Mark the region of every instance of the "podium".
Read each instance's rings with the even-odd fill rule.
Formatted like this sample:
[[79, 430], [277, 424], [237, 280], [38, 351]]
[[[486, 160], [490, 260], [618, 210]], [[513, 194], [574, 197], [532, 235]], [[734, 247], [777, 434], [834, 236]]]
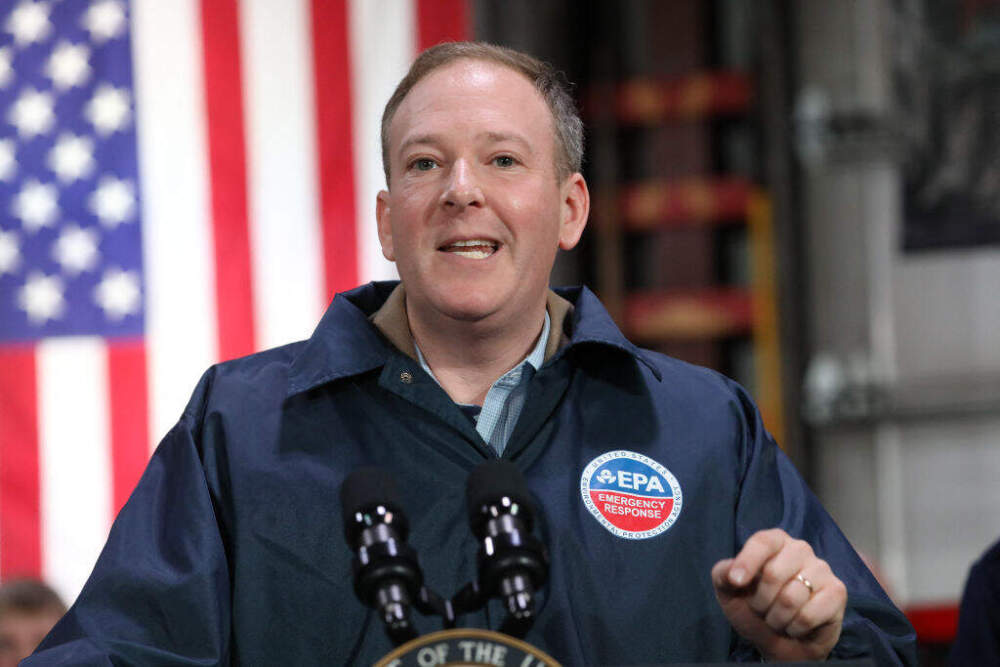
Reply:
[[[561, 667], [559, 662], [544, 652], [528, 643], [505, 634], [488, 630], [472, 628], [464, 628], [440, 631], [423, 635], [400, 646], [375, 663], [376, 667]], [[803, 667], [835, 666], [844, 667], [876, 667], [874, 660], [870, 658], [862, 659], [796, 662], [782, 664]], [[669, 663], [680, 667], [722, 667], [746, 663], [724, 662], [710, 663]], [[641, 666], [631, 665], [627, 667], [657, 667], [666, 663], [647, 663]], [[625, 665], [607, 665], [604, 667], [626, 667]]]
[[464, 628], [440, 631], [421, 636], [397, 648], [375, 664], [376, 667], [426, 667], [447, 665], [458, 667], [500, 666], [507, 667], [562, 667], [555, 659], [528, 643], [502, 633], [474, 628]]

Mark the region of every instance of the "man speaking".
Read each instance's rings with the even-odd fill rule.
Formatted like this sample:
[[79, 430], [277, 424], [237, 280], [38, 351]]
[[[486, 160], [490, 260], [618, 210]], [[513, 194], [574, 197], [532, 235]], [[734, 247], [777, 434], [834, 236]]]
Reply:
[[[488, 458], [507, 458], [523, 471], [538, 506], [538, 531], [551, 556], [550, 580], [539, 596], [538, 619], [525, 639], [566, 664], [617, 664], [874, 656], [879, 663], [914, 662], [913, 633], [763, 428], [753, 403], [738, 385], [717, 374], [636, 347], [623, 337], [594, 295], [583, 287], [552, 292], [547, 285], [557, 250], [575, 246], [588, 219], [589, 193], [580, 172], [583, 130], [571, 98], [553, 69], [523, 54], [479, 43], [437, 45], [420, 55], [386, 106], [381, 129], [387, 188], [377, 196], [376, 215], [383, 254], [397, 264], [401, 283], [374, 283], [337, 296], [309, 340], [212, 367], [202, 379], [178, 424], [168, 433], [119, 518], [84, 592], [27, 664], [366, 664], [392, 649], [373, 614], [353, 597], [350, 552], [343, 541], [338, 491], [346, 475], [361, 465], [378, 465], [397, 476], [410, 520], [410, 537], [430, 587], [448, 596], [475, 576], [476, 542], [466, 525], [463, 491], [470, 471]], [[497, 629], [502, 611], [493, 605], [458, 619], [461, 625]], [[439, 629], [432, 621], [416, 620], [421, 632]]]

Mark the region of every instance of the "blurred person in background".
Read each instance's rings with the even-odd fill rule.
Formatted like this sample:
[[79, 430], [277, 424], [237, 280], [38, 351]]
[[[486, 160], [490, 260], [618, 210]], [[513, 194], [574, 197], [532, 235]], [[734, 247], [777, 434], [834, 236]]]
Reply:
[[0, 667], [12, 667], [30, 654], [66, 611], [66, 606], [55, 591], [43, 582], [32, 579], [15, 579], [0, 585]]
[[961, 602], [958, 629], [949, 658], [950, 665], [1000, 665], [1000, 541], [997, 541], [972, 565], [965, 586]]

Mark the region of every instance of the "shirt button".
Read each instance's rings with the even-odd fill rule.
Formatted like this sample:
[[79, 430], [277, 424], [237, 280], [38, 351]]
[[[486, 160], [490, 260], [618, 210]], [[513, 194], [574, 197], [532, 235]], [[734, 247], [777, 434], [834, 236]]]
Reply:
[[413, 380], [413, 377], [411, 373], [407, 371], [401, 372], [399, 377], [401, 382], [405, 384], [411, 384]]

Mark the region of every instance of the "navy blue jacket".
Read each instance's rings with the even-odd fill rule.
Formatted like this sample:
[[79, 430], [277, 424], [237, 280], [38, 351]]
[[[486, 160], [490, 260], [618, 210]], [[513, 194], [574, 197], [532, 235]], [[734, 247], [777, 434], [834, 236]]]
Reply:
[[[369, 664], [392, 649], [376, 617], [356, 600], [352, 590], [351, 553], [344, 542], [338, 494], [343, 478], [360, 464], [384, 466], [398, 477], [411, 524], [410, 543], [418, 550], [428, 586], [448, 597], [475, 577], [477, 545], [467, 526], [463, 491], [469, 471], [492, 454], [468, 419], [415, 360], [391, 346], [367, 318], [386, 300], [393, 283], [374, 283], [336, 297], [311, 339], [216, 366], [206, 372], [178, 424], [167, 434], [113, 527], [105, 549], [78, 600], [26, 664]], [[559, 292], [576, 306], [564, 324], [565, 343], [532, 378], [528, 399], [504, 455], [522, 469], [539, 508], [537, 532], [551, 551], [551, 576], [541, 595], [540, 616], [526, 639], [568, 665], [714, 661], [754, 656], [737, 638], [716, 603], [709, 573], [714, 562], [733, 555], [756, 530], [777, 526], [809, 541], [849, 589], [848, 610], [835, 656], [875, 655], [879, 663], [913, 662], [914, 635], [907, 621], [885, 596], [850, 545], [763, 428], [758, 413], [743, 389], [719, 374], [635, 347], [623, 337], [596, 298], [584, 287]], [[642, 454], [667, 469], [683, 492], [683, 507], [667, 530], [647, 539], [622, 539], [586, 510], [580, 476], [595, 457], [618, 449]], [[461, 619], [460, 625], [498, 628], [502, 612], [495, 606]], [[417, 624], [423, 633], [441, 628], [437, 623], [420, 617]]]

